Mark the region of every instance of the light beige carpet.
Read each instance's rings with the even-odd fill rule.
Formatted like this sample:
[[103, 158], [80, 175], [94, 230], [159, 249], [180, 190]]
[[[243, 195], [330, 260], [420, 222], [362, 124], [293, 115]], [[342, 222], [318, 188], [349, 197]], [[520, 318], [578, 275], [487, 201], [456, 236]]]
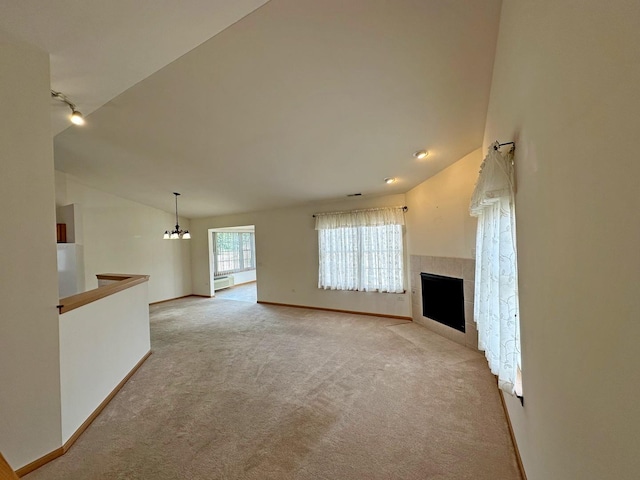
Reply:
[[520, 479], [496, 385], [482, 355], [453, 343], [411, 323], [380, 318], [256, 304], [231, 300], [187, 298], [151, 307], [152, 355], [67, 454], [27, 476], [27, 480], [84, 479], [318, 479], [335, 480], [446, 479], [503, 480]]
[[218, 299], [226, 299], [256, 303], [257, 299], [257, 286], [256, 282], [247, 283], [233, 286], [229, 288], [222, 289], [215, 292], [215, 297]]

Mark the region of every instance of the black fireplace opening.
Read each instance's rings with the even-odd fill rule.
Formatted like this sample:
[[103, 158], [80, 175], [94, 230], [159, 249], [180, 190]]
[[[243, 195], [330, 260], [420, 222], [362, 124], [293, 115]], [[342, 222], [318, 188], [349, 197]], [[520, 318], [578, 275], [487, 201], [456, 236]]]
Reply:
[[421, 273], [422, 300], [423, 312], [424, 316], [465, 333], [464, 299], [463, 284], [462, 279], [426, 273]]

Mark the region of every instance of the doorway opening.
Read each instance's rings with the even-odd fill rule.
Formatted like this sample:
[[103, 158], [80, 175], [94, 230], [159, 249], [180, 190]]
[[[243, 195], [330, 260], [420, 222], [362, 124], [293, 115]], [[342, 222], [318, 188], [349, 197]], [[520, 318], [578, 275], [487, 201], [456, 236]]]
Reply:
[[255, 225], [229, 227], [209, 229], [209, 245], [210, 283], [211, 295], [223, 299], [252, 302], [257, 302], [257, 267], [255, 243]]

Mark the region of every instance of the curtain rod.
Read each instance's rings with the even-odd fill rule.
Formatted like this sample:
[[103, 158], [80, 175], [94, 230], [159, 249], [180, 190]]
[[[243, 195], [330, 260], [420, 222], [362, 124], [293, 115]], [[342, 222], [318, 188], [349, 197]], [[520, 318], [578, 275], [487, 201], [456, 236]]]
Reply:
[[348, 213], [354, 213], [374, 211], [383, 210], [389, 208], [394, 209], [392, 208], [397, 208], [402, 209], [403, 212], [407, 212], [408, 208], [407, 206], [403, 206], [399, 207], [385, 207], [365, 209], [345, 211], [335, 212], [326, 212], [314, 214], [311, 217], [316, 218], [317, 216], [328, 215]]
[[515, 149], [515, 143], [514, 141], [502, 143], [500, 143], [497, 141], [493, 144], [494, 150], [498, 150], [501, 147], [507, 145], [513, 145]]

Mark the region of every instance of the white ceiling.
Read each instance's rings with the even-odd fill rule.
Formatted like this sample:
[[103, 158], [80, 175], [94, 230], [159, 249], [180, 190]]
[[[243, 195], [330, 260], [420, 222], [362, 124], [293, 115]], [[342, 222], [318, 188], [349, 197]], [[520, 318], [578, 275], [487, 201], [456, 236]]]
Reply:
[[[50, 53], [51, 69], [51, 88], [67, 94], [85, 116], [91, 113], [127, 89], [207, 40], [262, 5], [269, 0], [134, 0], [0, 0], [0, 28], [14, 37], [28, 42]], [[52, 102], [52, 124], [54, 135], [68, 127], [70, 110], [61, 102]]]
[[[234, 0], [169, 2], [164, 0], [74, 1], [2, 1], [1, 28], [52, 52], [52, 88], [65, 92], [88, 117], [86, 126], [67, 128], [54, 138], [56, 168], [71, 174], [88, 185], [171, 212], [174, 206], [173, 191], [181, 192], [179, 212], [188, 217], [229, 214], [339, 198], [354, 192], [370, 195], [405, 192], [482, 144], [500, 10], [500, 0], [278, 0], [264, 1]], [[420, 162], [410, 155], [423, 147], [432, 154]], [[397, 177], [394, 185], [383, 184], [383, 177]], [[10, 4], [8, 22], [5, 13], [5, 4]]]

